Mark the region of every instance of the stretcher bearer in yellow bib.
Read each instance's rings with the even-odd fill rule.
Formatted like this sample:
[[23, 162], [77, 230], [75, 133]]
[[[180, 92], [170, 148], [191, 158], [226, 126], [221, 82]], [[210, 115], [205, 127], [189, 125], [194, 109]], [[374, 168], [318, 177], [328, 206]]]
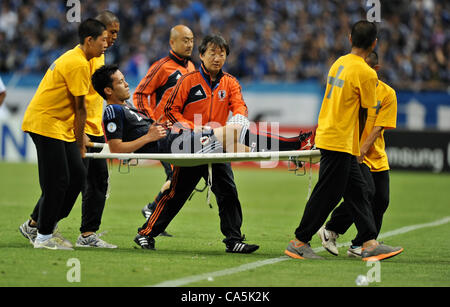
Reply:
[[[109, 180], [109, 176], [107, 162], [105, 159], [83, 159], [87, 172], [86, 184], [82, 191], [82, 215], [81, 222], [80, 233], [75, 246], [82, 247], [111, 248], [118, 247], [101, 239], [97, 233], [100, 228], [103, 212], [105, 206]], [[102, 123], [104, 100], [91, 85], [86, 101], [87, 115], [85, 133], [90, 142], [99, 143], [105, 143], [105, 138]], [[117, 39], [120, 28], [120, 23], [118, 17], [111, 12], [106, 10], [97, 15], [95, 19], [101, 22], [105, 25], [107, 32], [107, 48], [112, 47]], [[96, 70], [105, 65], [105, 55], [93, 58], [89, 61], [91, 66], [91, 77]], [[87, 152], [98, 152], [102, 149], [94, 148], [88, 148]]]
[[331, 67], [328, 76], [326, 90], [319, 115], [315, 141], [316, 146], [321, 152], [319, 178], [307, 203], [300, 223], [295, 232], [295, 237], [287, 246], [285, 254], [293, 258], [300, 259], [311, 258], [315, 259], [320, 258], [310, 247], [309, 242], [325, 222], [328, 216], [343, 198], [348, 204], [348, 210], [357, 229], [361, 236], [362, 246], [362, 260], [367, 261], [381, 260], [392, 257], [402, 252], [403, 248], [381, 244], [376, 241], [377, 231], [374, 218], [368, 196], [368, 188], [360, 169], [357, 159], [360, 155], [360, 136], [365, 124], [367, 110], [377, 106], [376, 89], [378, 81], [376, 72], [366, 64], [365, 59], [375, 48], [377, 41], [377, 29], [375, 24], [362, 20], [352, 26], [350, 41], [352, 48], [350, 53], [337, 59]]
[[62, 55], [48, 69], [39, 86], [25, 113], [22, 126], [22, 130], [29, 133], [36, 147], [39, 173], [39, 181], [42, 193], [36, 206], [32, 216], [36, 216], [37, 229], [31, 237], [27, 228], [32, 226], [29, 220], [19, 227], [20, 231], [33, 243], [35, 248], [59, 249], [71, 249], [70, 245], [54, 234], [55, 226], [62, 216], [70, 212], [84, 184], [86, 173], [82, 158], [86, 152], [84, 131], [87, 117], [85, 98], [88, 94], [91, 86], [91, 71], [90, 60], [103, 54], [107, 46], [107, 34], [105, 26], [99, 21], [92, 19], [88, 19], [81, 23], [78, 29], [80, 44]]
[[[361, 153], [358, 159], [363, 176], [369, 188], [369, 201], [371, 202], [377, 233], [377, 237], [380, 232], [383, 216], [389, 204], [389, 167], [388, 158], [385, 149], [384, 130], [396, 128], [397, 108], [396, 92], [385, 83], [379, 80], [376, 90], [377, 104], [368, 109], [368, 113], [366, 125], [361, 138]], [[318, 234], [325, 248], [333, 254], [337, 255], [336, 239], [339, 234], [344, 234], [353, 223], [353, 221], [347, 210], [348, 204], [344, 201], [339, 207], [334, 210], [330, 220], [326, 225], [319, 230]], [[347, 252], [348, 256], [353, 257], [361, 257], [361, 240], [359, 232]], [[377, 52], [373, 52], [365, 59], [369, 66], [377, 71], [379, 68]]]

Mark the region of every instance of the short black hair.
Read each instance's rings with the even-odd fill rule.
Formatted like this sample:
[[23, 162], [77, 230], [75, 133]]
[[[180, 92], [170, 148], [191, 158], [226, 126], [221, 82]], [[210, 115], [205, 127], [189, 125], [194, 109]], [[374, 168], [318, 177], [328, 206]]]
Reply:
[[355, 23], [352, 27], [351, 33], [352, 43], [352, 47], [355, 47], [365, 49], [365, 50], [369, 48], [377, 38], [377, 28], [375, 23], [364, 20], [362, 20]]
[[101, 67], [95, 71], [91, 78], [94, 89], [106, 100], [107, 98], [104, 89], [107, 87], [113, 88], [113, 84], [112, 86], [113, 81], [111, 76], [119, 69], [118, 65], [114, 64], [109, 64], [111, 65], [105, 65]]
[[95, 19], [90, 18], [88, 19], [87, 19], [81, 23], [78, 29], [78, 33], [80, 44], [82, 44], [83, 45], [86, 38], [91, 36], [95, 39], [102, 35], [105, 30], [106, 30], [106, 26], [101, 22]]
[[95, 17], [95, 19], [101, 22], [107, 27], [113, 23], [118, 22], [116, 23], [120, 23], [120, 22], [118, 18], [115, 14], [108, 10], [104, 10]]
[[215, 46], [225, 50], [226, 51], [226, 55], [228, 56], [230, 52], [229, 46], [227, 42], [221, 35], [217, 34], [212, 34], [214, 35], [208, 35], [204, 37], [201, 43], [198, 48], [199, 54], [203, 55], [206, 51], [210, 43]]
[[368, 56], [368, 60], [369, 60], [368, 62], [369, 66], [373, 67], [379, 63], [378, 55], [376, 51], [372, 51]]

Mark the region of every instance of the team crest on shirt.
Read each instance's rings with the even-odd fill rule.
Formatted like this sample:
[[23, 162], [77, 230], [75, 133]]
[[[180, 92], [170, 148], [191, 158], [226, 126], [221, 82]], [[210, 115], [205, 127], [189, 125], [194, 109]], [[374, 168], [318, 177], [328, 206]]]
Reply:
[[204, 136], [200, 138], [200, 142], [202, 145], [203, 146], [207, 145], [210, 141], [210, 137], [208, 136]]
[[117, 130], [117, 125], [113, 122], [111, 122], [107, 124], [107, 128], [108, 132], [113, 133]]
[[220, 100], [223, 101], [225, 99], [226, 95], [226, 91], [224, 90], [219, 90], [218, 95]]

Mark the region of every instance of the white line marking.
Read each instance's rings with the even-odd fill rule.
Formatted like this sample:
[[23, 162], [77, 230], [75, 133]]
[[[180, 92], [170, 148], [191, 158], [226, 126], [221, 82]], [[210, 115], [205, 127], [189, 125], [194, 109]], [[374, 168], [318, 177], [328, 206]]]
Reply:
[[[166, 281], [156, 284], [150, 287], [174, 287], [181, 286], [199, 281], [206, 280], [211, 277], [219, 277], [233, 274], [253, 269], [267, 265], [293, 259], [287, 256], [281, 256], [279, 257], [253, 262], [236, 267], [213, 272], [190, 276], [178, 279]], [[406, 226], [395, 230], [380, 234], [377, 239], [380, 239], [398, 235], [423, 228], [439, 226], [450, 222], [450, 216], [429, 223]], [[338, 247], [350, 246], [352, 242], [347, 242], [338, 244]], [[326, 250], [322, 247], [312, 249], [317, 253]]]

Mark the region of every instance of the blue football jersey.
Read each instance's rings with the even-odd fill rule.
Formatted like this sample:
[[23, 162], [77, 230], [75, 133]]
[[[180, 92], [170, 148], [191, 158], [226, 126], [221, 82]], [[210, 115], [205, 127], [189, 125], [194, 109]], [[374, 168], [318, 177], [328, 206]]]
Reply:
[[124, 142], [132, 141], [146, 134], [150, 126], [153, 122], [153, 120], [148, 118], [128, 103], [122, 105], [114, 104], [107, 105], [104, 112], [103, 120], [105, 132], [107, 139], [120, 139]]

